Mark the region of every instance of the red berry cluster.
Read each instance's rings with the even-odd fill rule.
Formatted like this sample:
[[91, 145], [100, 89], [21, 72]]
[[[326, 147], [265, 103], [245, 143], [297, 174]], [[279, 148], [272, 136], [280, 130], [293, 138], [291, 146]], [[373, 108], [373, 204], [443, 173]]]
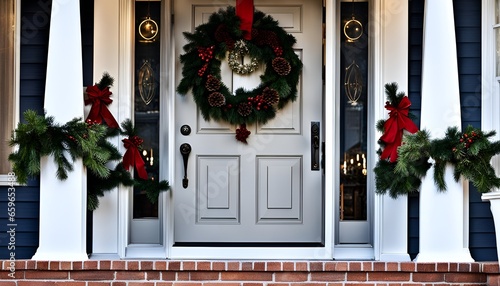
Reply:
[[95, 120], [93, 120], [89, 118], [87, 119], [86, 119], [85, 123], [87, 124], [87, 128], [91, 128], [95, 125], [99, 125], [99, 123]]
[[247, 143], [247, 139], [251, 133], [251, 131], [250, 131], [246, 128], [246, 124], [242, 124], [239, 126], [241, 127], [236, 129], [236, 136], [235, 136], [237, 140], [243, 142], [243, 143]]
[[138, 136], [134, 136], [130, 139], [134, 145], [137, 146], [137, 147], [142, 145], [144, 141], [143, 139]]
[[214, 52], [215, 46], [204, 48], [206, 47], [198, 47], [198, 56], [206, 63], [199, 69], [198, 74], [201, 78], [202, 77], [206, 71], [207, 67], [208, 69], [208, 64], [214, 57]]
[[223, 107], [223, 111], [226, 112], [230, 109], [234, 108], [232, 107], [234, 106], [230, 103], [228, 103]]
[[275, 46], [277, 47], [273, 47], [273, 51], [274, 51], [277, 57], [281, 57], [283, 53], [283, 48], [279, 46]]
[[248, 104], [254, 106], [256, 110], [260, 111], [262, 109], [266, 110], [270, 107], [269, 106], [264, 99], [262, 95], [258, 95], [254, 97], [248, 97]]
[[[479, 134], [478, 134], [474, 131], [473, 130], [470, 134], [466, 133], [465, 133], [460, 137], [459, 141], [463, 148], [467, 149], [479, 138]], [[452, 150], [455, 152], [457, 151], [457, 148], [455, 147], [454, 146]]]

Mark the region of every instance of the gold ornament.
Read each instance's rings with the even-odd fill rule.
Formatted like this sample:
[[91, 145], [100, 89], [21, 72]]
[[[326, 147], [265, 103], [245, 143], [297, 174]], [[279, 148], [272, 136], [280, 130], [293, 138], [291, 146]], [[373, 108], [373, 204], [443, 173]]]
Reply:
[[259, 63], [257, 58], [251, 58], [251, 64], [243, 64], [242, 62], [245, 55], [249, 53], [248, 48], [243, 40], [238, 40], [234, 45], [234, 49], [229, 52], [228, 61], [229, 66], [233, 72], [244, 75], [249, 74], [255, 71], [258, 67]]

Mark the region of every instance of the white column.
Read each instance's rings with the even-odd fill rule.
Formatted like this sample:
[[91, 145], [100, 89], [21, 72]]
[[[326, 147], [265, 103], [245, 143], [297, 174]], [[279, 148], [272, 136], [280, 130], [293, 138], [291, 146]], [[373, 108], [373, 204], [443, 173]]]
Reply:
[[[74, 169], [65, 181], [61, 181], [56, 178], [56, 167], [51, 157], [44, 157], [41, 161], [40, 188], [40, 217], [39, 246], [36, 253], [33, 257], [34, 260], [87, 260], [86, 247], [86, 173], [81, 160], [75, 161], [73, 165]], [[83, 81], [79, 1], [54, 0], [52, 4], [47, 71], [44, 108], [49, 116], [54, 116], [56, 122], [63, 124], [76, 117], [83, 118], [83, 95], [82, 91]]]
[[[380, 79], [377, 85], [377, 90], [380, 94], [377, 105], [376, 112], [376, 118], [387, 118], [388, 112], [385, 108], [386, 97], [384, 87], [386, 83], [397, 82], [399, 87], [399, 91], [408, 92], [408, 1], [392, 0], [382, 0], [378, 6], [375, 2], [375, 9], [379, 11], [378, 19], [380, 19], [380, 33], [374, 37], [380, 41], [380, 57], [379, 55], [381, 74]], [[376, 224], [379, 230], [379, 260], [384, 261], [411, 261], [407, 251], [408, 239], [408, 198], [404, 195], [395, 200], [388, 195], [376, 196], [380, 210], [380, 215]], [[381, 134], [377, 134], [378, 138]]]
[[[452, 0], [429, 0], [425, 1], [424, 20], [422, 84], [421, 129], [427, 129], [430, 133], [432, 138], [442, 138], [445, 134], [445, 130], [452, 125], [461, 128], [461, 120], [457, 58], [453, 6]], [[445, 175], [447, 192], [439, 192], [434, 183], [433, 176], [434, 168], [430, 169], [422, 183], [420, 194], [420, 251], [416, 261], [421, 262], [468, 262], [473, 261], [468, 248], [467, 210], [468, 206], [468, 188], [464, 188], [463, 182], [455, 182], [453, 178], [453, 169], [448, 165]]]

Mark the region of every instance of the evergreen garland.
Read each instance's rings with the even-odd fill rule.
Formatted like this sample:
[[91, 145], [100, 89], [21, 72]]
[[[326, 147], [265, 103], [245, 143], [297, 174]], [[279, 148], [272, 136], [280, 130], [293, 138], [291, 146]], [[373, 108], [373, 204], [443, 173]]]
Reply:
[[[473, 183], [479, 192], [484, 193], [500, 187], [500, 178], [496, 176], [495, 171], [490, 162], [493, 156], [500, 154], [500, 141], [492, 142], [488, 139], [495, 135], [496, 131], [484, 132], [469, 125], [464, 132], [460, 132], [457, 127], [448, 127], [444, 138], [431, 140], [429, 132], [425, 130], [419, 131], [414, 134], [405, 134], [401, 145], [398, 149], [398, 160], [392, 163], [387, 160], [379, 160], [375, 168], [376, 192], [380, 194], [388, 194], [394, 198], [419, 191], [422, 179], [426, 174], [430, 167], [434, 166], [433, 178], [438, 191], [446, 191], [446, 185], [444, 177], [447, 164], [454, 166], [454, 179], [458, 182], [462, 176]], [[394, 86], [390, 89], [386, 84], [386, 90], [388, 94], [388, 100], [395, 104], [400, 96], [394, 97], [395, 91]], [[377, 122], [377, 129], [383, 133], [384, 120]], [[377, 152], [381, 155], [381, 149]]]
[[[384, 194], [388, 192], [391, 197], [395, 198], [402, 194], [409, 194], [418, 191], [421, 183], [421, 179], [425, 174], [430, 166], [425, 156], [425, 145], [415, 145], [413, 150], [403, 153], [401, 151], [402, 147], [408, 147], [407, 137], [403, 136], [402, 144], [398, 150], [398, 160], [394, 162], [387, 160], [378, 160], [374, 170], [375, 176], [376, 192], [380, 194]], [[398, 92], [398, 87], [397, 83], [389, 83], [385, 85], [385, 89], [387, 100], [387, 105], [394, 106], [398, 106], [405, 95], [403, 92]], [[379, 120], [376, 126], [377, 130], [384, 134], [384, 127], [387, 120]], [[379, 139], [380, 148], [376, 153], [381, 156], [385, 143]], [[408, 116], [411, 119], [415, 118], [413, 114], [409, 113]], [[423, 138], [419, 137], [413, 138], [419, 142]], [[418, 158], [411, 157], [417, 151]]]
[[457, 183], [462, 176], [473, 184], [481, 194], [491, 191], [492, 189], [500, 187], [500, 178], [496, 176], [495, 171], [490, 162], [492, 157], [500, 153], [500, 141], [492, 142], [488, 139], [496, 135], [496, 131], [491, 131], [486, 133], [469, 125], [464, 132], [459, 132], [457, 127], [451, 127], [447, 129], [445, 137], [441, 139], [436, 139], [431, 142], [431, 157], [435, 160], [434, 169], [435, 169], [434, 178], [436, 184], [439, 190], [443, 191], [447, 190], [444, 178], [446, 164], [450, 164], [454, 166], [454, 178]]
[[[229, 7], [211, 15], [208, 22], [197, 27], [194, 33], [185, 32], [184, 35], [188, 42], [184, 47], [186, 53], [180, 56], [180, 60], [183, 65], [182, 73], [183, 77], [176, 90], [181, 94], [185, 96], [191, 89], [195, 100], [205, 120], [214, 120], [227, 122], [231, 124], [240, 124], [265, 123], [274, 117], [277, 110], [283, 108], [288, 102], [296, 99], [297, 93], [297, 85], [302, 68], [302, 64], [292, 47], [296, 41], [294, 37], [283, 30], [273, 18], [255, 10], [252, 31], [252, 41], [243, 40], [239, 17], [235, 13], [235, 7]], [[261, 84], [253, 90], [236, 89], [234, 96], [221, 80], [221, 61], [225, 59], [227, 53], [233, 51], [236, 44], [244, 41], [250, 57], [266, 64], [265, 72], [261, 77]]]
[[[113, 170], [108, 167], [112, 162], [122, 161], [122, 156], [119, 151], [108, 139], [120, 135], [136, 136], [136, 130], [131, 121], [127, 120], [122, 123], [123, 130], [116, 128], [110, 128], [104, 124], [98, 124], [89, 119], [84, 122], [79, 119], [74, 119], [63, 125], [56, 124], [52, 116], [39, 115], [34, 111], [28, 110], [24, 113], [25, 123], [19, 123], [17, 127], [13, 132], [10, 142], [10, 146], [17, 146], [17, 150], [8, 155], [13, 165], [13, 170], [19, 183], [26, 184], [29, 178], [35, 177], [40, 174], [40, 157], [45, 156], [52, 156], [57, 168], [57, 178], [64, 181], [68, 176], [68, 172], [73, 171], [73, 162], [77, 159], [82, 159], [83, 164], [87, 169], [87, 208], [94, 211], [99, 205], [99, 197], [103, 196], [105, 192], [113, 189], [120, 185], [137, 187], [145, 191], [148, 198], [152, 203], [157, 202], [160, 191], [170, 190], [169, 181], [158, 181], [150, 179], [145, 180], [133, 177], [119, 162]], [[100, 82], [95, 85], [101, 90], [113, 84], [113, 79], [105, 72]]]
[[13, 164], [13, 170], [17, 177], [19, 183], [26, 184], [29, 177], [37, 176], [40, 171], [40, 158], [43, 156], [52, 156], [54, 161], [57, 165], [57, 178], [61, 180], [66, 180], [68, 172], [73, 170], [72, 162], [76, 159], [82, 159], [84, 164], [97, 176], [103, 178], [109, 176], [109, 171], [105, 164], [111, 158], [111, 153], [103, 147], [97, 144], [106, 136], [106, 127], [83, 122], [77, 119], [75, 119], [63, 125], [56, 124], [53, 117], [47, 117], [38, 115], [35, 111], [29, 110], [24, 113], [26, 123], [19, 123], [10, 141], [10, 146], [19, 146], [18, 149], [9, 155], [9, 159]]

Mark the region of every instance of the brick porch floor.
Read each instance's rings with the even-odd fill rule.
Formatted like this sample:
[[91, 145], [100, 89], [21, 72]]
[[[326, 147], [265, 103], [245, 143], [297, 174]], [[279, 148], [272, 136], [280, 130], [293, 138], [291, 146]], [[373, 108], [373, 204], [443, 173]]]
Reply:
[[181, 286], [316, 286], [371, 285], [375, 286], [424, 285], [483, 285], [500, 286], [500, 271], [498, 262], [484, 263], [433, 263], [353, 261], [249, 261], [217, 260], [209, 261], [135, 260], [91, 260], [83, 262], [44, 261], [20, 260], [14, 262], [2, 261], [2, 270], [0, 274], [0, 286], [45, 286], [52, 285], [87, 286], [172, 286], [176, 285]]

